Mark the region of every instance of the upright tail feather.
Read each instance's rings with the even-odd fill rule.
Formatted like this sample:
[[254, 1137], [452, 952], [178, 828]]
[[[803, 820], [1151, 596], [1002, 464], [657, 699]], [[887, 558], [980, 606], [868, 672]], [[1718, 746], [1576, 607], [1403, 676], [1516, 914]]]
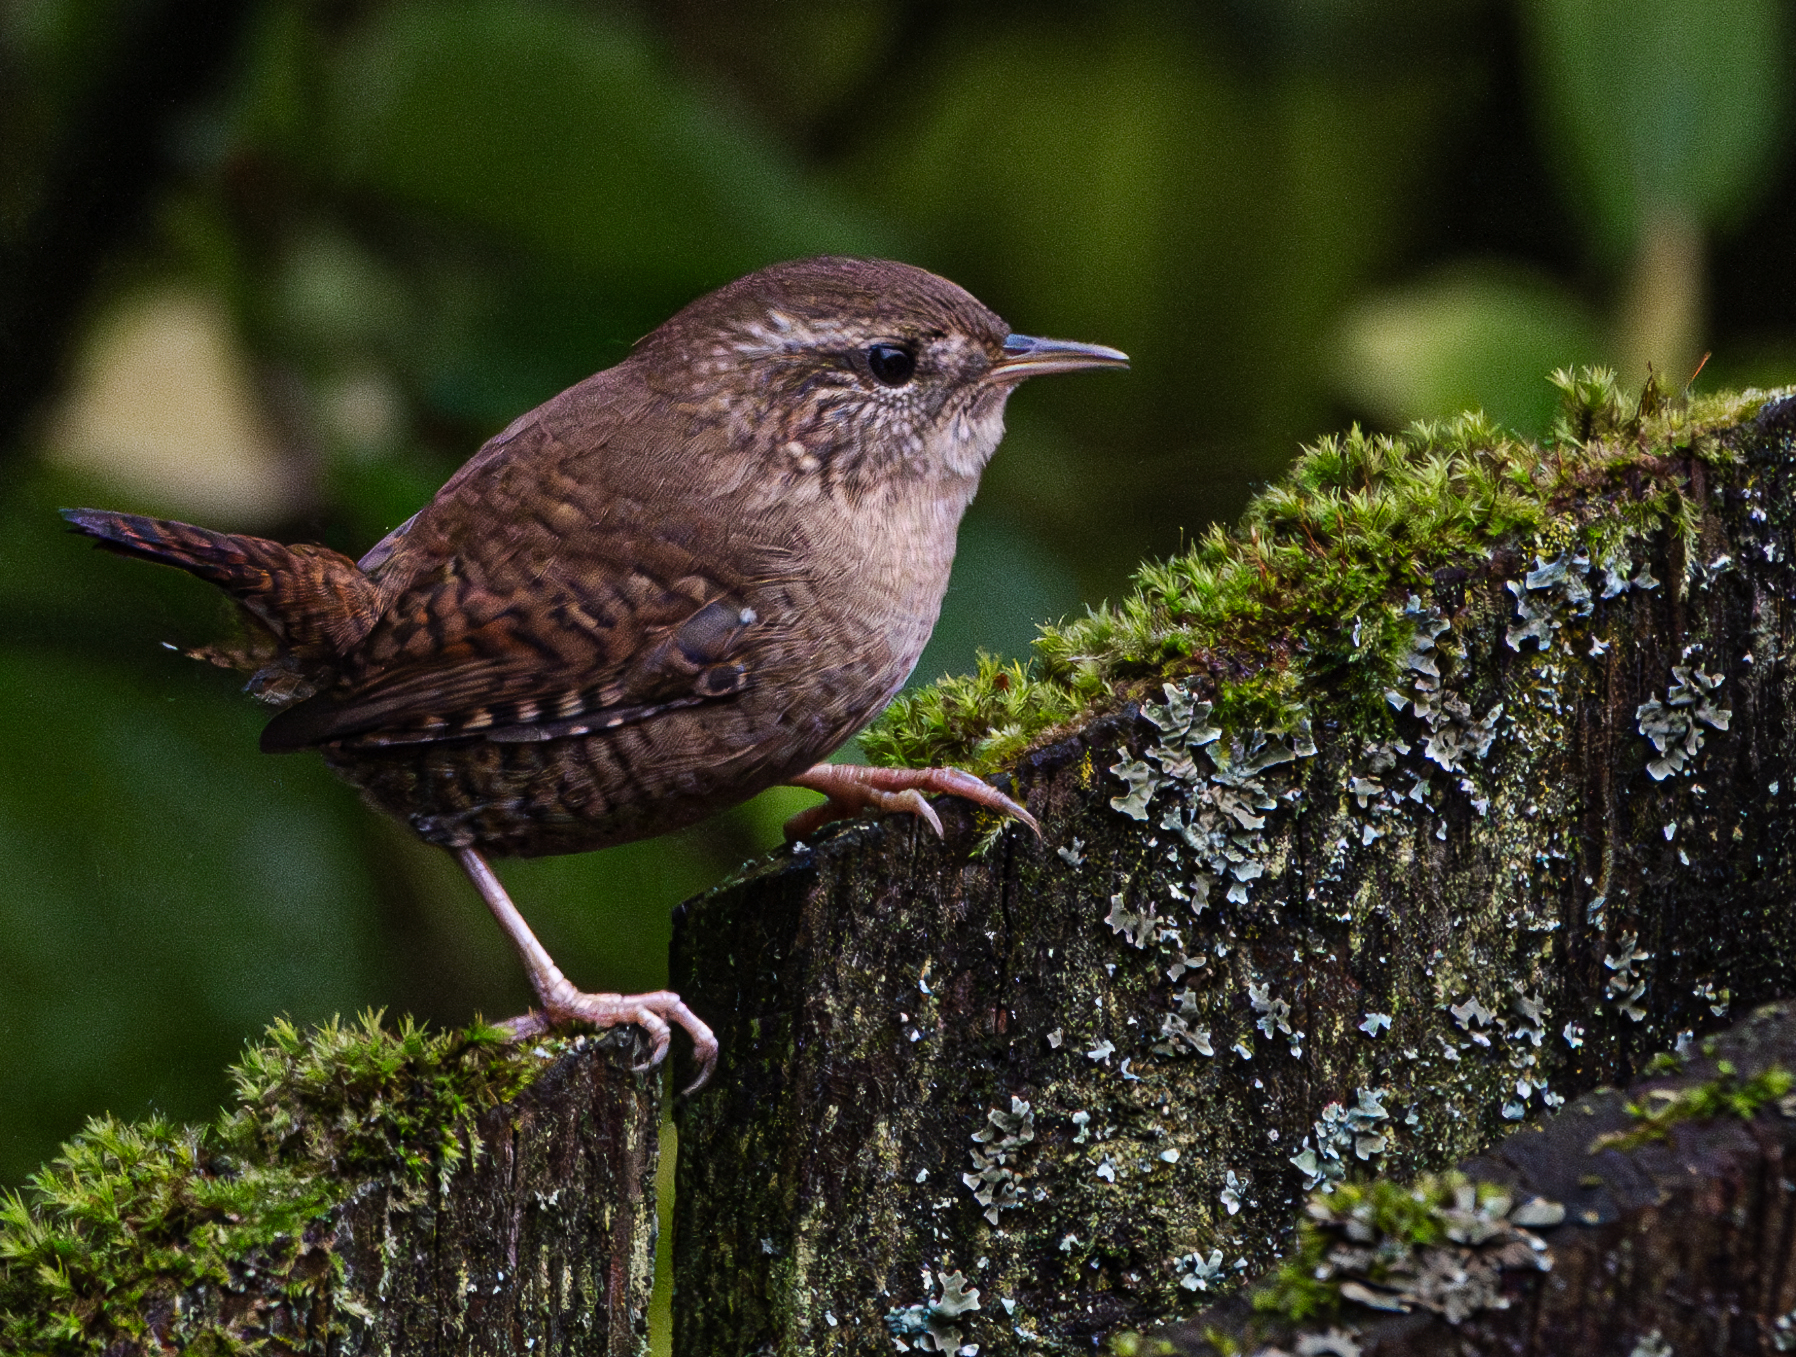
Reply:
[[229, 592], [298, 656], [321, 659], [341, 654], [368, 632], [378, 614], [376, 587], [346, 556], [321, 546], [306, 544], [290, 546], [257, 537], [222, 533], [178, 522], [104, 510], [71, 509], [61, 511], [74, 530], [91, 538], [104, 550], [178, 567]]

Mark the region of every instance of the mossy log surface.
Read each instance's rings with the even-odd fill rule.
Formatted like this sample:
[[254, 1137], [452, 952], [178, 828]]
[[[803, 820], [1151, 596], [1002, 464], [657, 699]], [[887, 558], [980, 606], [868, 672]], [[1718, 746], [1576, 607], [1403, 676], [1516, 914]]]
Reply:
[[[1609, 1088], [1578, 1098], [1536, 1130], [1523, 1131], [1463, 1165], [1463, 1184], [1420, 1194], [1442, 1199], [1434, 1211], [1416, 1210], [1416, 1192], [1374, 1187], [1349, 1208], [1306, 1230], [1309, 1245], [1300, 1264], [1282, 1270], [1296, 1285], [1269, 1287], [1258, 1313], [1239, 1300], [1118, 1347], [1136, 1357], [1217, 1357], [1249, 1353], [1356, 1352], [1363, 1357], [1561, 1357], [1627, 1357], [1636, 1353], [1769, 1353], [1796, 1350], [1796, 1103], [1788, 1093], [1796, 1066], [1796, 1008], [1788, 1003], [1768, 1006], [1720, 1037], [1707, 1039], [1681, 1072], [1649, 1077], [1624, 1094]], [[1278, 1313], [1278, 1303], [1299, 1298], [1319, 1311], [1300, 1324]], [[1455, 1210], [1455, 1196], [1481, 1203], [1478, 1211]], [[1506, 1215], [1533, 1222], [1505, 1230]]]
[[562, 1038], [525, 1051], [503, 1043], [492, 1029], [432, 1036], [406, 1024], [396, 1036], [370, 1020], [303, 1033], [279, 1024], [236, 1072], [241, 1104], [207, 1128], [95, 1121], [19, 1196], [0, 1197], [0, 1352], [142, 1354], [167, 1352], [353, 1354], [574, 1354], [615, 1357], [644, 1351], [654, 1266], [660, 1079], [630, 1071], [636, 1044], [626, 1036]]
[[[1541, 489], [1527, 530], [1392, 573], [1350, 614], [1323, 600], [1283, 600], [1275, 620], [1138, 682], [1133, 700], [1016, 763], [1012, 786], [1042, 822], [1043, 840], [950, 813], [945, 843], [905, 819], [849, 827], [772, 859], [681, 911], [673, 982], [719, 1032], [723, 1057], [712, 1084], [680, 1107], [675, 1320], [678, 1352], [862, 1353], [880, 1349], [1087, 1352], [1101, 1335], [1160, 1321], [1236, 1290], [1288, 1248], [1306, 1191], [1346, 1179], [1444, 1169], [1598, 1085], [1625, 1082], [1651, 1054], [1796, 987], [1796, 845], [1781, 804], [1796, 793], [1791, 401], [1742, 420], [1594, 425], [1500, 474]], [[1288, 516], [1293, 555], [1329, 564], [1327, 506]], [[1351, 485], [1330, 502], [1359, 513]]]

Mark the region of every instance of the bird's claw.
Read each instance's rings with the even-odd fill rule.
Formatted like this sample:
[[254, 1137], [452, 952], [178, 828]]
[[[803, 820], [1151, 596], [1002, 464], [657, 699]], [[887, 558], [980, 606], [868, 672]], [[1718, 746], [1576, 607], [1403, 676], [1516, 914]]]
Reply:
[[869, 803], [872, 808], [884, 813], [911, 813], [926, 823], [939, 840], [946, 837], [939, 817], [918, 789], [908, 788], [900, 792], [892, 793], [875, 791], [870, 795]]
[[688, 1095], [705, 1085], [714, 1071], [720, 1046], [712, 1030], [687, 1007], [677, 994], [666, 990], [630, 996], [584, 993], [569, 986], [566, 991], [546, 996], [543, 1007], [498, 1025], [513, 1040], [522, 1040], [570, 1023], [585, 1023], [602, 1029], [631, 1024], [643, 1029], [651, 1041], [649, 1056], [631, 1068], [637, 1073], [654, 1069], [663, 1062], [671, 1045], [671, 1024], [680, 1026], [692, 1039], [698, 1074], [682, 1092]]
[[828, 799], [789, 818], [784, 828], [788, 841], [797, 840], [825, 824], [868, 811], [880, 813], [903, 812], [918, 816], [941, 838], [944, 832], [939, 818], [926, 799], [927, 794], [952, 794], [1025, 824], [1040, 839], [1040, 825], [1027, 809], [988, 783], [959, 769], [948, 767], [920, 769], [878, 768], [841, 764], [821, 764], [790, 780], [791, 784], [822, 792]]

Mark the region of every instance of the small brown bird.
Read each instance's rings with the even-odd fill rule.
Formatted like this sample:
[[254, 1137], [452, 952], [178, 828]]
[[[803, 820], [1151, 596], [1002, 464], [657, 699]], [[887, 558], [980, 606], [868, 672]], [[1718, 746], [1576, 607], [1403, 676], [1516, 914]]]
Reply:
[[510, 1025], [521, 1036], [567, 1021], [644, 1027], [660, 1062], [674, 1022], [691, 1034], [702, 1085], [716, 1061], [716, 1038], [674, 993], [586, 994], [568, 982], [519, 914], [485, 859], [584, 851], [663, 834], [785, 782], [828, 797], [787, 824], [790, 837], [863, 810], [911, 812], [941, 831], [924, 793], [957, 794], [1034, 826], [1027, 810], [959, 769], [876, 769], [821, 762], [886, 706], [911, 671], [939, 615], [961, 518], [1001, 437], [1004, 403], [1020, 381], [1036, 374], [1127, 365], [1113, 348], [1023, 337], [955, 283], [902, 263], [827, 257], [771, 266], [695, 301], [638, 343], [631, 355], [511, 423], [455, 474], [428, 505], [354, 562], [320, 545], [292, 545], [105, 510], [64, 511], [74, 528], [109, 550], [178, 566], [225, 589], [242, 604], [254, 643], [211, 656], [253, 671], [248, 690], [284, 707], [261, 735], [267, 753], [314, 748], [371, 803], [456, 857], [519, 952], [541, 1006]]

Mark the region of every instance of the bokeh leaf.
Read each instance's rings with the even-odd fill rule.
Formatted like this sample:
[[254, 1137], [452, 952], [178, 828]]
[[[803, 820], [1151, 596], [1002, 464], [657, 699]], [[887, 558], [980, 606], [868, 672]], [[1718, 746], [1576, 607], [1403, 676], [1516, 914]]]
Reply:
[[1509, 428], [1534, 436], [1543, 431], [1557, 406], [1557, 394], [1544, 378], [1554, 368], [1598, 361], [1602, 351], [1594, 318], [1571, 294], [1547, 279], [1490, 265], [1461, 268], [1415, 285], [1374, 295], [1346, 313], [1338, 333], [1338, 380], [1345, 395], [1388, 427], [1399, 427], [1415, 419], [1448, 417], [1467, 409], [1480, 409]]
[[1779, 0], [1653, 0], [1529, 0], [1524, 7], [1541, 106], [1556, 158], [1576, 196], [1588, 206], [1600, 245], [1615, 258], [1627, 252], [1655, 213], [1691, 216], [1710, 226], [1741, 208], [1760, 179], [1787, 112], [1786, 5]]
[[890, 242], [800, 174], [772, 148], [672, 74], [641, 31], [620, 19], [567, 7], [463, 0], [457, 3], [410, 3], [379, 8], [343, 45], [330, 79], [331, 160], [344, 179], [497, 229], [569, 268], [641, 286], [702, 290], [776, 259], [822, 252], [874, 253]]
[[283, 1012], [306, 1022], [353, 1010], [375, 998], [373, 904], [365, 871], [350, 847], [338, 809], [356, 809], [325, 794], [329, 776], [316, 761], [274, 769], [255, 750], [257, 711], [170, 665], [165, 682], [149, 682], [41, 648], [0, 649], [0, 748], [6, 749], [8, 774], [0, 783], [0, 1015], [0, 1087], [7, 1088], [6, 1135], [0, 1137], [0, 1180], [17, 1181], [45, 1151], [44, 1140], [104, 1108], [132, 1114], [150, 1100], [176, 1116], [201, 1116], [223, 1092], [222, 1068], [243, 1035]]

